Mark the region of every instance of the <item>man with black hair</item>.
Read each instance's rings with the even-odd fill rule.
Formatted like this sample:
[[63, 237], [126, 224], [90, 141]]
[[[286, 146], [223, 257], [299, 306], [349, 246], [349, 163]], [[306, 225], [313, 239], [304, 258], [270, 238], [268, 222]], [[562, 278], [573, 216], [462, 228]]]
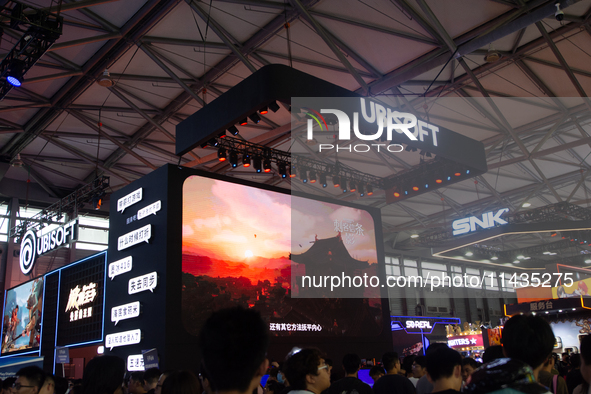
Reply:
[[330, 387], [330, 376], [328, 370], [328, 366], [319, 350], [310, 348], [306, 348], [298, 351], [290, 356], [284, 364], [283, 370], [291, 389], [290, 394], [306, 394], [303, 392], [311, 392], [315, 394], [320, 394]]
[[[428, 378], [426, 371], [426, 358], [425, 361], [425, 372], [423, 376], [419, 379], [416, 385], [416, 394], [428, 394], [432, 392], [433, 388], [433, 384]], [[426, 355], [428, 355], [432, 352], [436, 351], [441, 348], [448, 348], [446, 343], [437, 343], [432, 343], [426, 350]]]
[[146, 390], [144, 390], [144, 372], [140, 371], [135, 371], [130, 374], [128, 381], [128, 386], [127, 384], [129, 394], [146, 394]]
[[430, 353], [426, 356], [426, 362], [427, 374], [433, 385], [433, 389], [432, 393], [447, 394], [459, 394], [462, 384], [462, 356], [456, 351], [447, 347], [442, 347]]
[[400, 361], [396, 352], [388, 352], [383, 355], [382, 359], [382, 363], [386, 371], [386, 375], [381, 377], [373, 386], [373, 390], [375, 394], [415, 394], [415, 388], [409, 379], [402, 375], [398, 375], [398, 371], [400, 367]]
[[574, 389], [573, 394], [586, 394], [588, 393], [591, 381], [591, 335], [586, 335], [581, 338], [580, 345], [580, 371], [584, 380], [583, 384], [579, 385]]
[[144, 373], [143, 379], [144, 389], [148, 394], [153, 394], [158, 383], [158, 380], [161, 374], [160, 370], [157, 367], [147, 369]]
[[16, 394], [38, 394], [42, 387], [45, 379], [45, 375], [44, 371], [40, 368], [35, 366], [30, 366], [22, 368], [17, 372], [16, 376], [16, 380], [13, 386]]
[[[417, 379], [417, 381], [421, 378], [426, 374], [426, 357], [422, 355], [420, 355], [415, 357], [413, 361], [412, 368], [413, 377]], [[416, 388], [416, 382], [415, 384], [414, 382], [415, 386]]]
[[40, 394], [55, 394], [56, 390], [56, 386], [54, 378], [55, 377], [51, 374], [46, 374], [42, 388], [40, 390]]
[[479, 368], [480, 364], [475, 360], [473, 358], [467, 357], [462, 360], [462, 377], [463, 381], [467, 381], [467, 380], [472, 374], [475, 370]]
[[571, 370], [567, 374], [565, 379], [566, 381], [567, 387], [569, 394], [572, 394], [575, 388], [584, 382], [584, 380], [580, 369], [581, 365], [581, 359], [580, 354], [571, 354], [570, 357], [570, 364]]
[[374, 383], [380, 378], [385, 375], [385, 373], [384, 368], [378, 365], [374, 365], [370, 370], [369, 372], [369, 376], [373, 379]]
[[371, 387], [359, 379], [358, 378], [358, 372], [361, 367], [361, 358], [356, 354], [346, 354], [342, 360], [343, 368], [345, 371], [345, 377], [333, 383], [327, 391], [327, 394], [373, 394]]
[[266, 354], [269, 342], [269, 336], [267, 326], [257, 311], [240, 307], [235, 307], [214, 312], [206, 321], [199, 335], [199, 343], [203, 358], [202, 365], [208, 376], [212, 391], [221, 394], [229, 393], [236, 394], [251, 394], [258, 386], [262, 377], [266, 372], [268, 365]]
[[555, 339], [551, 327], [542, 317], [534, 315], [515, 315], [508, 320], [504, 326], [502, 339], [505, 356], [510, 357], [498, 359], [481, 367], [473, 374], [462, 392], [471, 394], [524, 392], [530, 394], [536, 394], [549, 393], [546, 387], [537, 382], [538, 375], [543, 366], [544, 362], [551, 353], [554, 345]]

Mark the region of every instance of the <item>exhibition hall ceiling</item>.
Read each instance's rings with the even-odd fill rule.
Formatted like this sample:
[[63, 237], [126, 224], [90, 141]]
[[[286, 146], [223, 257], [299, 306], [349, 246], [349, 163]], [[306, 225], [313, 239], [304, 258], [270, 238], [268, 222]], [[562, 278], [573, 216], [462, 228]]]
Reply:
[[[225, 0], [203, 1], [109, 0], [53, 1], [37, 0], [22, 3], [60, 13], [64, 17], [63, 34], [26, 74], [22, 87], [12, 89], [0, 103], [0, 195], [41, 202], [53, 202], [103, 174], [110, 177], [110, 188], [115, 191], [169, 162], [283, 188], [359, 203], [381, 209], [385, 241], [389, 247], [411, 249], [440, 245], [454, 220], [507, 208], [511, 214], [562, 203], [569, 207], [589, 208], [591, 198], [586, 180], [591, 172], [591, 101], [587, 97], [591, 91], [591, 0], [284, 0]], [[425, 120], [484, 143], [489, 172], [400, 202], [387, 204], [383, 189], [361, 199], [357, 193], [342, 194], [333, 188], [280, 177], [275, 166], [271, 172], [257, 174], [251, 169], [219, 162], [214, 148], [197, 148], [179, 158], [175, 154], [176, 125], [268, 63], [286, 65], [363, 95], [379, 99]], [[261, 123], [239, 127], [241, 139], [285, 151], [305, 142], [291, 140], [291, 116], [285, 105], [263, 116]], [[369, 152], [365, 155], [327, 154], [327, 160], [340, 160], [348, 166], [369, 168], [380, 177], [390, 176], [433, 159], [418, 152]], [[497, 241], [500, 249], [520, 248], [551, 242], [542, 234], [525, 234]], [[3, 17], [0, 58], [4, 58], [23, 36], [23, 32], [9, 27], [8, 18]], [[563, 256], [580, 254], [588, 244], [570, 245]], [[0, 6], [14, 8], [15, 2], [0, 0]], [[419, 239], [410, 239], [411, 234], [423, 234]]]

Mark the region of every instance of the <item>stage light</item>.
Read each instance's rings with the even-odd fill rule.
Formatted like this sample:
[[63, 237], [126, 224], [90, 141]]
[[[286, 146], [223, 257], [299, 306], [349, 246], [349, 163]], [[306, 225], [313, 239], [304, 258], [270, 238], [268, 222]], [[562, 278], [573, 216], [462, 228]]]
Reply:
[[213, 138], [208, 141], [208, 145], [212, 146], [213, 147], [218, 147], [219, 145], [219, 141], [216, 140], [218, 139]]
[[367, 195], [369, 196], [373, 195], [373, 186], [369, 184], [367, 186]]
[[473, 252], [469, 251], [468, 250], [465, 254], [465, 256], [469, 257], [473, 256]]
[[325, 188], [327, 187], [327, 177], [325, 173], [321, 173], [319, 175], [319, 179], [320, 183], [324, 189]]
[[296, 167], [295, 165], [291, 165], [289, 172], [290, 179], [291, 178], [292, 178], [296, 177], [297, 173], [296, 171]]
[[218, 151], [218, 159], [221, 163], [221, 161], [226, 161], [226, 149], [222, 147], [220, 147]]
[[461, 173], [459, 172], [454, 173], [455, 176], [461, 176]]
[[230, 151], [229, 157], [229, 161], [232, 167], [235, 168], [237, 167], [238, 163], [238, 153], [235, 151]]
[[409, 237], [414, 239], [419, 238], [419, 234], [415, 233], [414, 233]]
[[317, 179], [317, 176], [315, 171], [314, 170], [310, 170], [309, 173], [309, 182], [312, 183], [316, 183]]
[[470, 174], [470, 170], [466, 170], [466, 174]]
[[248, 168], [246, 167], [250, 167], [251, 163], [251, 158], [249, 154], [245, 153], [243, 153], [242, 160], [243, 167]]
[[24, 63], [21, 61], [13, 61], [6, 79], [10, 84], [16, 87], [20, 87], [22, 84], [24, 79], [23, 76]]
[[303, 183], [308, 183], [308, 173], [307, 169], [300, 169], [300, 178], [301, 178]]
[[360, 183], [358, 187], [358, 192], [359, 190], [360, 197], [364, 197], [365, 195], [364, 189], [364, 185]]
[[102, 199], [100, 196], [96, 196], [92, 198], [93, 209], [98, 210], [101, 208], [102, 203]]
[[352, 179], [349, 183], [349, 188], [350, 192], [355, 192], [356, 190], [356, 186], [354, 181]]
[[347, 191], [347, 184], [346, 180], [343, 180], [341, 183], [341, 188], [343, 193], [346, 193]]
[[248, 120], [245, 118], [238, 123], [242, 126], [246, 126], [248, 124]]
[[280, 108], [280, 107], [276, 101], [273, 101], [273, 102], [269, 104], [269, 109], [271, 109], [274, 113], [278, 111]]
[[333, 183], [334, 187], [339, 187], [340, 185], [340, 180], [338, 176], [334, 176], [333, 179]]
[[444, 181], [440, 178], [438, 178], [434, 181], [438, 184], [440, 184]]
[[419, 189], [419, 187], [417, 186], [413, 186], [412, 189], [414, 191], [418, 191]]
[[281, 162], [279, 163], [278, 164], [278, 168], [279, 174], [283, 177], [281, 178], [285, 178], [287, 177], [287, 173], [286, 164], [282, 162]]
[[451, 179], [450, 175], [449, 177], [448, 175], [447, 180], [450, 181]]
[[428, 188], [430, 186], [427, 184], [425, 184], [425, 188]]
[[395, 196], [396, 198], [400, 197], [400, 193], [398, 192], [394, 192], [393, 196], [394, 194], [394, 198]]
[[263, 115], [268, 113], [268, 109], [266, 106], [262, 108], [259, 111], [259, 113]]
[[493, 256], [492, 255], [491, 260], [498, 260], [498, 257], [497, 256]]
[[262, 171], [262, 161], [260, 156], [254, 156], [253, 159], [253, 166], [258, 174], [259, 173]]
[[529, 202], [524, 202], [522, 205], [523, 208], [526, 208], [531, 206], [532, 204]]
[[259, 114], [254, 113], [249, 116], [249, 118], [256, 124], [258, 124], [259, 123], [261, 119], [258, 115]]
[[235, 136], [239, 134], [239, 131], [236, 126], [231, 126], [228, 128], [228, 132], [229, 132], [233, 135]]
[[271, 170], [271, 163], [270, 159], [266, 158], [268, 159], [264, 159], [263, 164], [263, 168], [265, 173], [269, 173]]

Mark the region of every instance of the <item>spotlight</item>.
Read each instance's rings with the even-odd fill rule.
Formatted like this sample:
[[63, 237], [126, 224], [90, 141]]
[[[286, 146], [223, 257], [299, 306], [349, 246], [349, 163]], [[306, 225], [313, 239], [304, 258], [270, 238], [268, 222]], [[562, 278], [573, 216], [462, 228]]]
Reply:
[[414, 233], [409, 237], [414, 239], [419, 238], [419, 234], [415, 233]]
[[327, 187], [327, 177], [325, 173], [321, 173], [319, 175], [319, 179], [320, 183], [324, 189], [325, 188]]
[[280, 107], [275, 100], [273, 102], [269, 104], [269, 109], [271, 109], [274, 113], [278, 111], [280, 108]]
[[226, 161], [226, 149], [222, 147], [220, 147], [218, 151], [218, 159], [220, 162], [225, 161]]
[[286, 178], [287, 176], [286, 164], [282, 162], [281, 161], [278, 165], [278, 169], [279, 173], [280, 174], [282, 178]]
[[354, 181], [352, 179], [349, 183], [349, 188], [350, 192], [355, 192], [356, 190], [356, 186]]
[[468, 250], [465, 254], [465, 256], [469, 257], [473, 256], [473, 252], [469, 251]]
[[341, 186], [342, 192], [345, 193], [347, 192], [347, 184], [346, 180], [343, 179], [340, 186]]
[[214, 147], [218, 147], [219, 145], [219, 141], [216, 140], [218, 139], [213, 138], [208, 141], [208, 144]]
[[259, 173], [260, 173], [262, 169], [262, 161], [260, 156], [255, 156], [253, 159], [253, 166], [258, 174]]
[[233, 135], [235, 136], [239, 134], [239, 131], [236, 126], [232, 126], [228, 128], [228, 132], [229, 132]]
[[268, 159], [264, 159], [263, 164], [263, 168], [265, 173], [269, 173], [271, 170], [271, 163], [270, 159], [266, 158]]
[[529, 202], [524, 202], [522, 205], [523, 208], [526, 208], [531, 206], [532, 204]]
[[93, 207], [95, 210], [99, 210], [101, 208], [102, 202], [102, 198], [99, 196], [94, 196], [92, 200]]
[[564, 19], [564, 13], [561, 9], [560, 6], [560, 2], [556, 2], [555, 5], [556, 6], [555, 19], [560, 22]]
[[246, 126], [248, 124], [248, 120], [245, 118], [238, 123], [242, 126]]
[[314, 170], [310, 170], [309, 175], [309, 182], [312, 183], [316, 183], [317, 179], [316, 172]]
[[238, 163], [238, 153], [235, 151], [230, 151], [229, 157], [229, 161], [232, 167], [235, 168], [237, 167]]
[[454, 176], [461, 176], [461, 173], [460, 172], [456, 172], [455, 174], [454, 172]]
[[333, 179], [333, 183], [334, 187], [339, 187], [340, 185], [340, 180], [338, 176], [334, 176]]
[[259, 111], [259, 113], [263, 115], [268, 113], [268, 109], [266, 106], [262, 108]]
[[360, 195], [360, 197], [364, 197], [365, 195], [365, 188], [363, 184], [359, 183], [358, 187], [358, 191]]
[[301, 178], [303, 183], [308, 183], [308, 174], [307, 170], [302, 168], [301, 170], [300, 168], [300, 178]]
[[419, 189], [419, 187], [417, 186], [413, 186], [412, 189], [414, 191], [418, 191]]
[[296, 171], [296, 167], [295, 165], [291, 165], [291, 167], [289, 171], [289, 175], [291, 179], [292, 178], [296, 177], [297, 173]]
[[372, 185], [369, 185], [368, 183], [367, 188], [367, 195], [369, 196], [373, 195], [373, 189]]
[[441, 184], [443, 181], [439, 176], [435, 181], [437, 184]]
[[250, 167], [251, 163], [251, 158], [249, 154], [245, 153], [243, 153], [242, 159], [243, 167], [248, 168], [246, 167]]
[[498, 260], [498, 257], [497, 256], [493, 256], [492, 255], [491, 260]]
[[400, 193], [398, 192], [394, 192], [393, 196], [394, 194], [394, 198], [395, 196], [396, 198], [400, 197]]
[[23, 84], [24, 64], [22, 61], [13, 61], [10, 67], [10, 70], [6, 78], [6, 79], [12, 86], [19, 87]]
[[259, 114], [254, 113], [249, 116], [249, 118], [256, 124], [258, 124], [259, 123], [261, 119], [258, 115]]

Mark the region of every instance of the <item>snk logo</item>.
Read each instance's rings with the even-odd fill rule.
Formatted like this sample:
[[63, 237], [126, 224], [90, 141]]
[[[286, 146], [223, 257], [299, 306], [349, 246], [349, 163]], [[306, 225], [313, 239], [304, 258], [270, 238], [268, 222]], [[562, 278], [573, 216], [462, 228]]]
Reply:
[[[377, 131], [373, 134], [364, 134], [359, 131], [359, 112], [353, 112], [353, 132], [358, 139], [366, 141], [378, 140], [382, 137], [384, 126], [386, 126], [386, 139], [391, 141], [393, 129], [401, 134], [405, 134], [410, 140], [416, 141], [417, 137], [411, 131], [417, 124], [417, 119], [413, 114], [397, 112], [392, 110], [370, 100], [368, 109], [364, 98], [360, 98], [361, 109], [361, 113], [365, 121], [370, 124], [377, 124]], [[338, 118], [339, 129], [338, 140], [351, 140], [351, 122], [349, 116], [343, 111], [336, 109], [321, 109], [320, 113], [304, 106], [304, 108], [312, 119], [308, 119], [307, 130], [307, 140], [313, 140], [313, 127], [314, 119], [319, 126], [321, 130], [324, 130], [323, 124], [327, 126], [324, 117], [320, 114], [333, 114]]]
[[453, 234], [454, 236], [463, 234], [475, 231], [477, 225], [483, 229], [487, 229], [495, 226], [495, 223], [502, 225], [509, 223], [499, 216], [510, 210], [507, 208], [503, 208], [495, 213], [491, 212], [484, 213], [481, 219], [473, 216], [471, 217], [456, 220], [452, 222]]

